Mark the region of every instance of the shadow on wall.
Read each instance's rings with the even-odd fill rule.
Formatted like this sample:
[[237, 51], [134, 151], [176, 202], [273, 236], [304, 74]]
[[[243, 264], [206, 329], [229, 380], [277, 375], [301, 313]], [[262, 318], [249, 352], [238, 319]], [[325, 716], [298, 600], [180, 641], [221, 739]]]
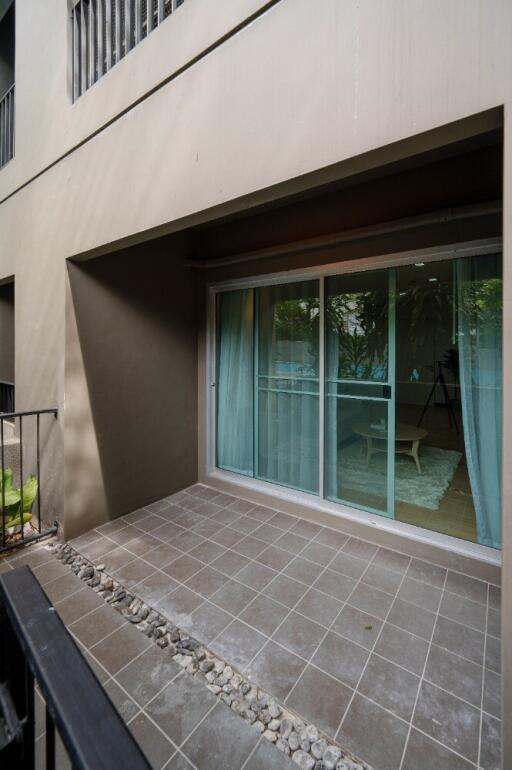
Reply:
[[197, 296], [192, 272], [183, 267], [182, 257], [154, 242], [79, 264], [68, 263], [70, 294], [77, 335], [75, 339], [68, 315], [66, 349], [66, 418], [71, 428], [70, 446], [66, 448], [66, 481], [68, 493], [66, 506], [73, 520], [71, 535], [158, 499], [194, 482], [197, 477], [197, 344], [196, 321]]

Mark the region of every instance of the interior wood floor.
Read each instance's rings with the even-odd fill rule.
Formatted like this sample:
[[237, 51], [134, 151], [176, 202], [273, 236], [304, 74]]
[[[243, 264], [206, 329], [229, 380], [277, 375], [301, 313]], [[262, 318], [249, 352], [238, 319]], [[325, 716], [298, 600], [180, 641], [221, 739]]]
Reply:
[[[397, 502], [394, 516], [397, 520], [456, 537], [476, 542], [477, 538], [476, 527], [476, 519], [465, 456], [462, 417], [459, 410], [456, 414], [460, 433], [449, 427], [448, 413], [445, 406], [433, 406], [429, 408], [421, 425], [429, 432], [422, 444], [441, 448], [459, 450], [463, 455], [450, 485], [442, 499], [438, 510], [434, 511], [404, 502]], [[421, 414], [421, 406], [406, 404], [397, 404], [397, 417], [399, 421], [415, 425]]]

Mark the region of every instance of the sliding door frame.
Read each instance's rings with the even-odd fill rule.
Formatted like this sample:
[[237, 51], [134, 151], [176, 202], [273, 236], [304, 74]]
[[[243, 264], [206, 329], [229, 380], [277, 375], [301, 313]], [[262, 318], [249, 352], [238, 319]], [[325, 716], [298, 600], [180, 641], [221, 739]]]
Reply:
[[[343, 510], [358, 512], [363, 511], [380, 516], [396, 525], [403, 525], [383, 514], [348, 503], [339, 504], [327, 501], [324, 494], [325, 384], [325, 277], [392, 268], [424, 262], [448, 261], [470, 256], [495, 253], [503, 247], [501, 237], [454, 244], [446, 246], [380, 255], [360, 259], [331, 262], [318, 266], [282, 272], [267, 273], [245, 278], [214, 282], [207, 285], [206, 376], [207, 409], [206, 420], [206, 476], [216, 476], [237, 483], [250, 482], [252, 488], [267, 494], [278, 494], [284, 488], [278, 484], [219, 469], [216, 465], [216, 320], [217, 294], [230, 290], [252, 288], [315, 279], [319, 280], [320, 312], [319, 337], [320, 350], [319, 413], [319, 495], [296, 490], [296, 494], [305, 505], [309, 502], [317, 507], [319, 502], [327, 504], [330, 514], [334, 505], [339, 507], [339, 515], [343, 517]], [[390, 273], [389, 350], [390, 383], [392, 388], [391, 403], [388, 413], [394, 424], [395, 398], [395, 370], [396, 348], [395, 340], [396, 270]], [[388, 452], [388, 474], [392, 472], [393, 478], [388, 480], [388, 510], [394, 511], [394, 452]], [[257, 309], [255, 305], [254, 309], [256, 325]], [[255, 342], [255, 357], [257, 354], [257, 346]]]

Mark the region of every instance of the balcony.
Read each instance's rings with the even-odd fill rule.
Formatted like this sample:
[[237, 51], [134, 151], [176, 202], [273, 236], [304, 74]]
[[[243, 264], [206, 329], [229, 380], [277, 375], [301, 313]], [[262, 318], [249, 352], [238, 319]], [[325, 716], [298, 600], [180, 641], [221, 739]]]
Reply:
[[79, 97], [180, 6], [185, 0], [78, 0], [72, 9], [73, 49], [73, 100]]
[[0, 101], [0, 168], [3, 168], [14, 156], [14, 100], [15, 88], [14, 84], [5, 92]]

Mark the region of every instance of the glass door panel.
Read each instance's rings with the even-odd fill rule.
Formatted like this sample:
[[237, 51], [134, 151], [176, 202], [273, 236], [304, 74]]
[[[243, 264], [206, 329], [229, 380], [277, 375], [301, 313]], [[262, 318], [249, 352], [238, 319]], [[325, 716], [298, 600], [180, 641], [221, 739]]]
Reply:
[[315, 280], [264, 287], [256, 290], [257, 313], [255, 393], [256, 414], [256, 477], [308, 492], [318, 493], [319, 485], [319, 281]]
[[394, 269], [327, 277], [325, 286], [325, 497], [336, 502], [343, 502], [393, 517], [394, 455], [394, 282], [395, 278]]

